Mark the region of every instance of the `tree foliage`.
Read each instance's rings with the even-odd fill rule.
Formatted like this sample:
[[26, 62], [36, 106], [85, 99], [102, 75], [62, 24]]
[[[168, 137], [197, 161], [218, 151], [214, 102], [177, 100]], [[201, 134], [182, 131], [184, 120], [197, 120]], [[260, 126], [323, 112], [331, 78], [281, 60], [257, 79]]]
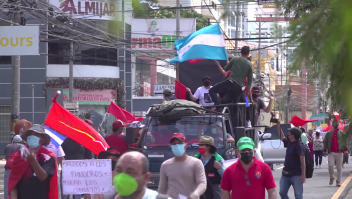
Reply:
[[[134, 2], [133, 6], [133, 10], [134, 18], [176, 18], [176, 9], [170, 8], [171, 7], [166, 7], [158, 6], [159, 9], [149, 9], [144, 5], [138, 2]], [[186, 9], [180, 9], [180, 14], [181, 18], [196, 18], [196, 30], [198, 30], [207, 26], [208, 26], [208, 20], [202, 15], [188, 8], [184, 8]], [[153, 3], [157, 3], [159, 2], [154, 0]]]
[[295, 20], [291, 21], [290, 29], [293, 34], [290, 42], [298, 44], [295, 61], [293, 65], [294, 69], [300, 69], [303, 62], [310, 74], [310, 78], [319, 78], [322, 85], [328, 87], [327, 97], [331, 100], [332, 110], [346, 113], [345, 118], [349, 115], [352, 115], [352, 80], [351, 76], [352, 72], [352, 24], [350, 20], [352, 17], [352, 1], [338, 0], [276, 0], [282, 9], [286, 17], [290, 17], [294, 16]]

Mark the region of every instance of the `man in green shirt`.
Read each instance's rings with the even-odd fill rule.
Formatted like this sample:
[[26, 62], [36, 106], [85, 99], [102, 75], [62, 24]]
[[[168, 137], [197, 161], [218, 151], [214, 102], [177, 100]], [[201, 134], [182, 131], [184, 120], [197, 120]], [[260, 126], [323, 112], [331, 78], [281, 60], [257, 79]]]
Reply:
[[[252, 64], [248, 60], [250, 50], [249, 46], [244, 46], [241, 50], [241, 56], [232, 58], [230, 62], [225, 66], [224, 71], [231, 71], [230, 76], [226, 80], [219, 83], [213, 86], [209, 91], [209, 93], [215, 106], [220, 104], [218, 98], [217, 93], [224, 93], [231, 92], [232, 96], [232, 103], [237, 103], [239, 100], [242, 93], [242, 88], [245, 84], [246, 76], [248, 80], [246, 87], [246, 96], [251, 97], [251, 88], [253, 76], [252, 69]], [[220, 65], [218, 61], [214, 61], [218, 65]]]

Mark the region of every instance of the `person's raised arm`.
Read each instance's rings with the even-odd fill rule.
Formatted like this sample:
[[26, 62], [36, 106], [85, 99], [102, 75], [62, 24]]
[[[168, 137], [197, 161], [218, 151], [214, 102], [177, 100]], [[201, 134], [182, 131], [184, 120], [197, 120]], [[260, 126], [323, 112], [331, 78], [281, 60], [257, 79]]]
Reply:
[[[42, 182], [47, 179], [47, 178], [49, 175], [47, 171], [42, 168], [38, 162], [35, 157], [36, 156], [33, 150], [31, 149], [29, 149], [30, 153], [27, 157], [27, 158], [30, 162], [31, 165], [33, 169], [35, 174], [40, 181]], [[56, 163], [52, 161], [51, 161], [54, 165]], [[55, 168], [55, 165], [52, 166]], [[52, 156], [51, 158], [53, 158]]]
[[[224, 71], [229, 71], [232, 67], [233, 62], [234, 62], [232, 58], [229, 63], [228, 61], [227, 64], [224, 68]], [[216, 60], [216, 62], [217, 62], [217, 61]], [[219, 63], [219, 65], [220, 65], [220, 64]]]
[[264, 111], [267, 113], [269, 113], [271, 110], [274, 97], [271, 93], [270, 96], [270, 100], [268, 106], [264, 107], [263, 110]]
[[281, 127], [281, 124], [279, 120], [278, 119], [277, 128], [279, 139], [283, 141], [284, 137], [285, 137]]
[[136, 143], [136, 148], [141, 148], [141, 144], [145, 134], [147, 132], [148, 128], [146, 125], [143, 129], [143, 130], [137, 142]]
[[228, 72], [227, 72], [223, 69], [218, 61], [215, 61], [215, 63], [217, 66], [222, 75], [223, 75], [226, 79], [228, 75]]

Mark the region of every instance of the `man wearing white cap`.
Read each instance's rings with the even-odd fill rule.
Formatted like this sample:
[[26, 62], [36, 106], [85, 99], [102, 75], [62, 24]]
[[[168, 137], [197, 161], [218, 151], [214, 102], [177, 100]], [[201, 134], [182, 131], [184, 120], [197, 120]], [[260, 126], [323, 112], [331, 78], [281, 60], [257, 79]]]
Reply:
[[143, 137], [143, 132], [145, 132], [147, 128], [146, 127], [145, 125], [138, 121], [135, 121], [131, 123], [130, 127], [134, 128], [135, 139], [135, 143], [136, 143], [134, 147], [138, 148], [142, 147], [140, 146], [141, 142], [142, 139], [139, 138]]

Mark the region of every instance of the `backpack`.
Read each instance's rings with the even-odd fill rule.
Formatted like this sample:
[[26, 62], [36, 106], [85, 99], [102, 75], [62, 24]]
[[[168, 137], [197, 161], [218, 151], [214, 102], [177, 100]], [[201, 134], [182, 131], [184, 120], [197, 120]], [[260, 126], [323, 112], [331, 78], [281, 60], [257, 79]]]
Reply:
[[310, 150], [307, 146], [302, 143], [300, 144], [303, 145], [305, 149], [305, 156], [306, 172], [306, 178], [312, 178], [314, 169], [314, 161], [312, 156], [310, 152]]

